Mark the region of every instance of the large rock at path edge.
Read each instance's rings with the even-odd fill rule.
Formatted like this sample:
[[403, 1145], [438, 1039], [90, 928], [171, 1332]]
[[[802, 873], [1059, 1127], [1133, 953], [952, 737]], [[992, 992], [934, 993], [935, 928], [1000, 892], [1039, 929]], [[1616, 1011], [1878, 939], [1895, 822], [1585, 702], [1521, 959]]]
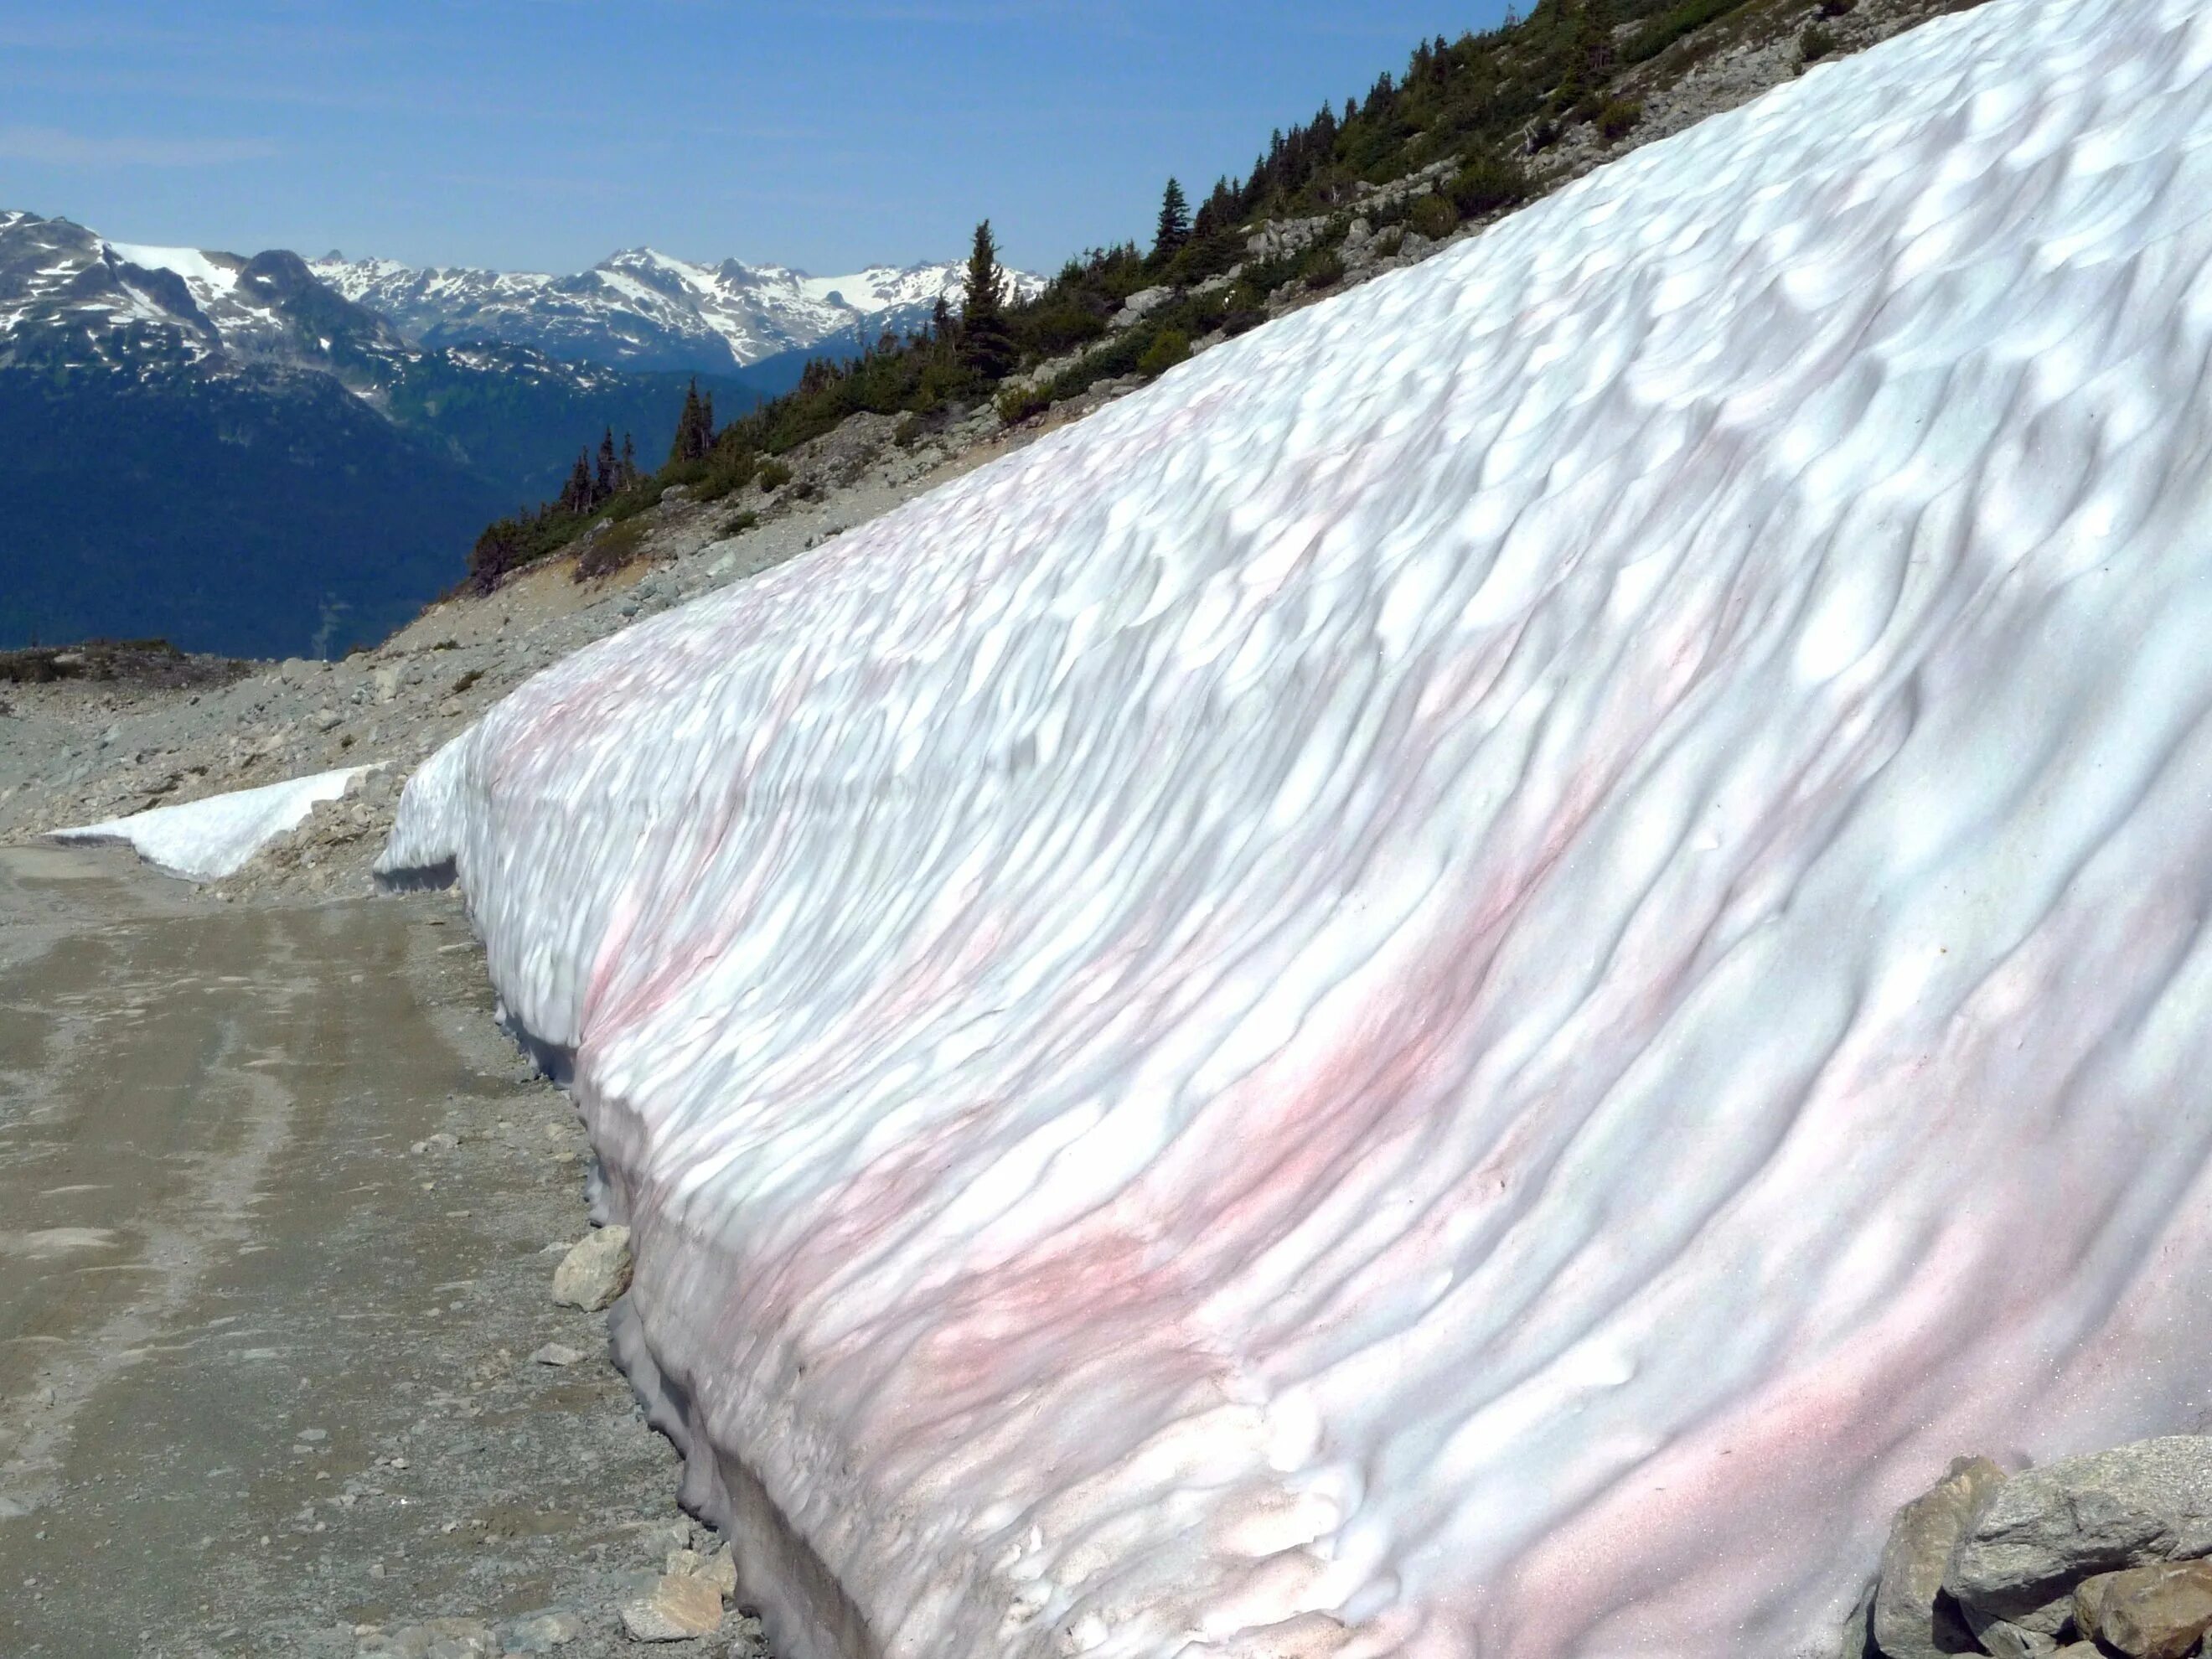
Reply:
[[677, 1641], [711, 1634], [720, 1627], [723, 1618], [723, 1601], [717, 1588], [702, 1577], [668, 1575], [660, 1577], [650, 1593], [624, 1604], [620, 1612], [623, 1628], [632, 1640], [639, 1642]]
[[1887, 1659], [1940, 1659], [1973, 1648], [1972, 1637], [1939, 1596], [1954, 1548], [1984, 1505], [2007, 1479], [2002, 1470], [1985, 1457], [1956, 1459], [1943, 1480], [1898, 1510], [1883, 1552], [1871, 1619], [1874, 1643]]
[[555, 1302], [594, 1312], [608, 1307], [629, 1287], [633, 1269], [629, 1227], [612, 1225], [596, 1230], [579, 1242], [566, 1255], [555, 1272], [553, 1291]]
[[1972, 1626], [1999, 1619], [2055, 1636], [2072, 1614], [2072, 1589], [2084, 1577], [2212, 1553], [2212, 1438], [2179, 1436], [2148, 1440], [2064, 1460], [2014, 1476], [2001, 1485], [1960, 1538], [1942, 1585], [1960, 1604]]

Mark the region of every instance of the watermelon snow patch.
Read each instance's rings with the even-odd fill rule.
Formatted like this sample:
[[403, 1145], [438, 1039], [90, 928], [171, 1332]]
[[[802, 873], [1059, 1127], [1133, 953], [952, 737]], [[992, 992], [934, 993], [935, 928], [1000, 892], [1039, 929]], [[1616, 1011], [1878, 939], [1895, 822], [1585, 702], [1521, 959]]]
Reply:
[[125, 842], [133, 847], [143, 859], [169, 873], [197, 881], [219, 880], [244, 866], [265, 844], [304, 823], [315, 805], [341, 799], [356, 780], [374, 768], [365, 766], [337, 770], [214, 796], [91, 824], [54, 830], [48, 838], [66, 842]]
[[512, 1017], [574, 1060], [574, 1084], [638, 1258], [621, 1350], [689, 1451], [688, 1495], [732, 1524], [781, 1652], [953, 1656], [1785, 1656], [1830, 1651], [1895, 1506], [1966, 1451], [2046, 1456], [2197, 1421], [2212, 1311], [2212, 16], [2174, 0], [1992, 0], [1633, 154], [1447, 253], [1210, 351], [1139, 393], [786, 567], [599, 643], [507, 698], [410, 781], [385, 866], [458, 870]]

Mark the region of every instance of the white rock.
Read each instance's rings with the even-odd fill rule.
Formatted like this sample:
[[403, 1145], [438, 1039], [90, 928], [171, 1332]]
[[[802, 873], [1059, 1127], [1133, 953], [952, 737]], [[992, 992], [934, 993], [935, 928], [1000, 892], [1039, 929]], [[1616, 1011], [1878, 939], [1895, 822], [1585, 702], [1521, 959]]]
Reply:
[[628, 1227], [616, 1224], [593, 1231], [571, 1248], [555, 1271], [553, 1291], [555, 1302], [593, 1312], [608, 1307], [629, 1288], [633, 1269]]
[[723, 1616], [722, 1597], [713, 1584], [702, 1578], [664, 1574], [649, 1594], [623, 1604], [620, 1615], [624, 1629], [633, 1640], [646, 1642], [684, 1640], [711, 1634], [720, 1628]]

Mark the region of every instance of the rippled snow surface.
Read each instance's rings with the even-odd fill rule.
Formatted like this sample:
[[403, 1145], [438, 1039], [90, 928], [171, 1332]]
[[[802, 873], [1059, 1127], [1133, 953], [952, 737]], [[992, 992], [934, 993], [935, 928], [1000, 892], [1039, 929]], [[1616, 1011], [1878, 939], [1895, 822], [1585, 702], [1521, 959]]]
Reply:
[[127, 817], [50, 831], [52, 839], [67, 842], [130, 843], [145, 860], [170, 873], [203, 882], [234, 874], [270, 841], [304, 823], [315, 805], [343, 798], [356, 780], [374, 768], [363, 766], [323, 773], [151, 810]]
[[1784, 1655], [1828, 1650], [1893, 1506], [1963, 1451], [2043, 1455], [2200, 1420], [2212, 1310], [2212, 27], [2194, 3], [1996, 0], [1643, 150], [1440, 258], [1212, 351], [1139, 394], [783, 568], [605, 641], [508, 699], [410, 783], [388, 864], [457, 862], [513, 1013], [578, 1058], [578, 1090], [641, 1249], [635, 1327], [695, 1440], [694, 1492], [739, 1514], [776, 1510], [851, 1598], [842, 1631], [787, 1581], [785, 1650], [931, 1655]]

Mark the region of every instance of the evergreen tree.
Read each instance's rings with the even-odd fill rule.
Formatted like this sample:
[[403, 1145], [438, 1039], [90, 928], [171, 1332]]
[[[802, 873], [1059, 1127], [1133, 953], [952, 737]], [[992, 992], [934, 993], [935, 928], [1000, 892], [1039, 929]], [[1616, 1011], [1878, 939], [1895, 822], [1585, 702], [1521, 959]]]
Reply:
[[581, 514], [588, 512], [592, 505], [592, 481], [586, 453], [580, 449], [559, 499], [559, 506], [571, 514]]
[[966, 274], [966, 290], [959, 331], [960, 359], [963, 366], [986, 380], [996, 380], [1013, 368], [1017, 356], [1005, 311], [1005, 277], [996, 258], [995, 242], [988, 219], [977, 225]]
[[703, 459], [713, 447], [714, 434], [711, 392], [702, 398], [695, 377], [690, 383], [670, 453], [671, 465]]
[[617, 457], [611, 428], [603, 429], [603, 439], [599, 449], [594, 479], [594, 501], [603, 501], [612, 495], [620, 486], [617, 469]]
[[941, 292], [934, 301], [927, 337], [933, 342], [941, 344], [950, 342], [952, 337], [953, 325], [950, 306]]
[[690, 384], [676, 428], [668, 459], [671, 465], [683, 462], [690, 458], [690, 448], [700, 411], [696, 378]]
[[620, 484], [623, 489], [632, 488], [639, 482], [639, 476], [632, 434], [626, 431], [623, 443], [620, 462]]
[[1190, 240], [1191, 226], [1186, 198], [1178, 181], [1171, 176], [1167, 181], [1158, 218], [1152, 257], [1155, 263], [1164, 264]]

